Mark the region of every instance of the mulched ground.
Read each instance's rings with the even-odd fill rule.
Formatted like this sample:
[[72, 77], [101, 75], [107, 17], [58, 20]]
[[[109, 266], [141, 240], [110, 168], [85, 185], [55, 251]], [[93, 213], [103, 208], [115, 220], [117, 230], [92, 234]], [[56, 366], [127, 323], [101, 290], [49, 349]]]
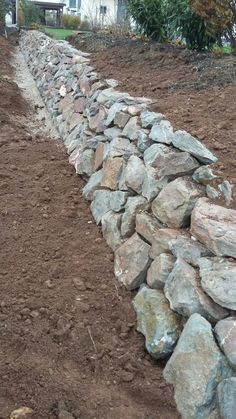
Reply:
[[102, 419], [175, 419], [179, 417], [175, 408], [172, 391], [164, 382], [162, 375], [162, 364], [152, 361], [144, 349], [144, 340], [135, 330], [135, 318], [131, 303], [131, 294], [119, 286], [113, 275], [113, 256], [103, 240], [100, 231], [92, 220], [88, 204], [81, 197], [82, 182], [68, 164], [66, 155], [61, 143], [36, 136], [28, 131], [26, 121], [32, 111], [22, 98], [17, 87], [12, 81], [11, 69], [9, 64], [11, 45], [0, 37], [0, 257], [0, 419], [8, 419], [11, 411], [25, 405], [34, 409], [36, 419], [55, 419], [63, 409], [70, 413], [62, 418]]
[[173, 124], [175, 129], [183, 129], [195, 136], [208, 146], [220, 160], [215, 166], [215, 173], [221, 177], [219, 183], [225, 178], [236, 184], [236, 108], [235, 104], [236, 92], [236, 57], [230, 56], [218, 56], [208, 53], [199, 53], [187, 50], [182, 47], [170, 45], [161, 45], [157, 43], [140, 41], [99, 34], [90, 36], [79, 36], [69, 39], [71, 43], [80, 49], [92, 53], [90, 58], [93, 65], [103, 77], [116, 79], [120, 82], [119, 89], [136, 96], [144, 96], [152, 98], [154, 102], [153, 109], [158, 112], [164, 113]]

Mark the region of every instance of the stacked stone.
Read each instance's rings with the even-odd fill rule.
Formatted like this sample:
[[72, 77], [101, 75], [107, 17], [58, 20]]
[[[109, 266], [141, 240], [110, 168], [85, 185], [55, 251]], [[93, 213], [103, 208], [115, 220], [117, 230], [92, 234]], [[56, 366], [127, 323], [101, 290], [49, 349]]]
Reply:
[[101, 224], [104, 237], [115, 254], [114, 268], [116, 277], [129, 290], [138, 290], [133, 302], [137, 317], [138, 329], [145, 337], [147, 351], [157, 360], [171, 355], [164, 371], [165, 380], [174, 385], [177, 406], [183, 418], [189, 419], [220, 418], [234, 418], [236, 409], [236, 380], [235, 376], [236, 362], [236, 211], [215, 205], [208, 198], [214, 191], [210, 185], [214, 176], [210, 167], [217, 159], [204, 145], [184, 131], [175, 131], [163, 115], [149, 111], [150, 101], [144, 98], [135, 98], [115, 90], [116, 80], [100, 80], [98, 75], [90, 65], [89, 54], [73, 49], [68, 43], [53, 40], [38, 32], [33, 31], [22, 34], [20, 46], [67, 150], [70, 163], [74, 165], [77, 173], [87, 180], [82, 195], [91, 202], [91, 211], [97, 224]]

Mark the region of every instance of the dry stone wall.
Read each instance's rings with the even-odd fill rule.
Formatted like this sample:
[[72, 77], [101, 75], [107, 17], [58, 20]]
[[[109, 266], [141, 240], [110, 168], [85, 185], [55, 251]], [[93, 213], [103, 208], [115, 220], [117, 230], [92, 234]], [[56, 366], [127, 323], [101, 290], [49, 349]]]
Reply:
[[101, 224], [104, 237], [115, 254], [114, 268], [116, 279], [129, 290], [138, 290], [133, 303], [137, 316], [137, 328], [145, 337], [146, 350], [157, 360], [170, 356], [164, 371], [165, 380], [174, 385], [177, 407], [184, 419], [235, 418], [236, 404], [234, 395], [236, 391], [236, 355], [236, 211], [215, 205], [207, 196], [212, 190], [210, 184], [214, 176], [210, 167], [217, 159], [204, 145], [184, 131], [175, 131], [163, 115], [149, 111], [150, 99], [136, 98], [116, 90], [117, 84], [116, 80], [101, 80], [89, 60], [89, 54], [74, 49], [68, 43], [52, 40], [40, 32], [32, 31], [22, 34], [20, 45], [41, 94], [66, 147], [70, 162], [87, 183], [83, 190], [83, 197], [91, 202], [91, 211], [97, 224]]

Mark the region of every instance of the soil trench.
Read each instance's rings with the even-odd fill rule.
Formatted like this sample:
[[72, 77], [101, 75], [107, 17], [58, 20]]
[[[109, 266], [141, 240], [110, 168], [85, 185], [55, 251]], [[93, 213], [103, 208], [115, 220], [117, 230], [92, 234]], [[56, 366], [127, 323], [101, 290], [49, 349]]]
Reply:
[[[162, 377], [163, 364], [152, 361], [145, 351], [143, 337], [135, 331], [135, 318], [131, 303], [132, 294], [120, 287], [113, 274], [113, 255], [102, 238], [101, 232], [92, 219], [88, 204], [81, 196], [83, 182], [69, 165], [62, 141], [59, 141], [35, 88], [34, 83], [19, 53], [14, 59], [14, 48], [8, 41], [0, 38], [0, 238], [0, 398], [0, 419], [8, 419], [11, 411], [22, 406], [28, 406], [34, 410], [36, 419], [72, 418], [123, 419], [178, 419], [171, 388], [166, 385]], [[21, 88], [14, 83], [13, 64], [16, 69], [15, 79]]]

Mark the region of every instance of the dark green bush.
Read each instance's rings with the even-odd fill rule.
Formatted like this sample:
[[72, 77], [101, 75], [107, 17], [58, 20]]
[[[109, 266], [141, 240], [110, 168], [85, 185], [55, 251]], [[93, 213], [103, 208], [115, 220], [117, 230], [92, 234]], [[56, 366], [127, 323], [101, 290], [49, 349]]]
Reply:
[[175, 39], [179, 37], [185, 41], [188, 48], [200, 50], [209, 49], [215, 42], [215, 38], [211, 36], [207, 33], [207, 26], [204, 20], [191, 11], [188, 0], [128, 0], [128, 8], [130, 14], [137, 24], [145, 34], [153, 39], [160, 41], [167, 39]]
[[128, 0], [128, 10], [133, 19], [135, 20], [138, 26], [141, 30], [145, 34], [153, 39], [158, 40], [162, 40], [166, 37], [165, 26], [165, 17], [163, 11], [163, 0]]

